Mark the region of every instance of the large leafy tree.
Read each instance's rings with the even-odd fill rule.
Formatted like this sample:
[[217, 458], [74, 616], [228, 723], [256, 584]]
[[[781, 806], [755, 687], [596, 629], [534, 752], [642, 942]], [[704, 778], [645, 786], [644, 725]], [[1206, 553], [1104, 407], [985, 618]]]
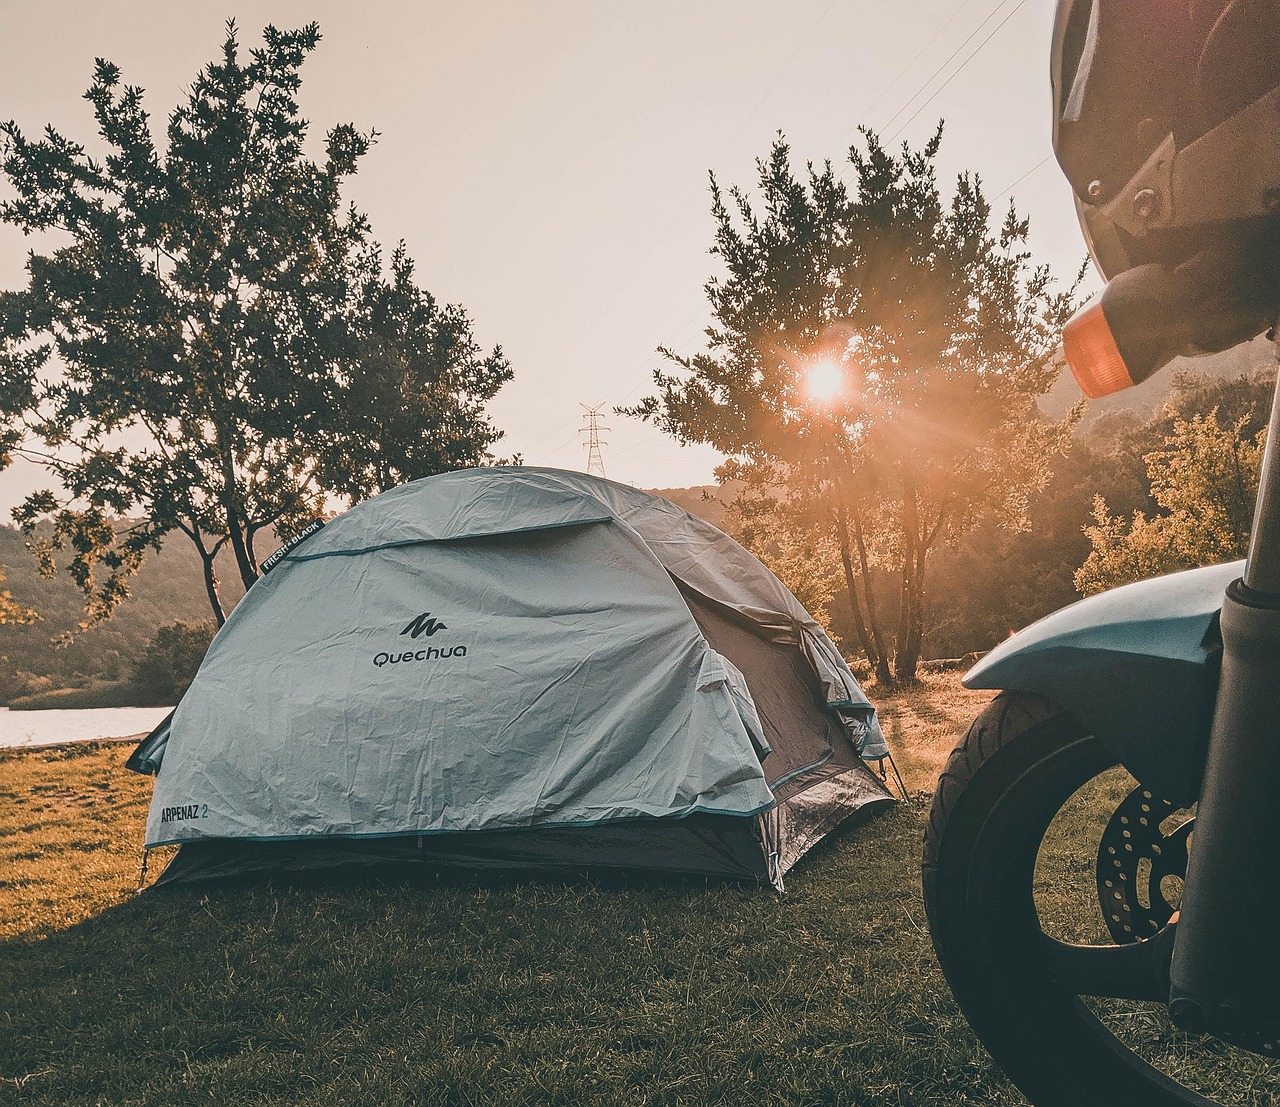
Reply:
[[500, 349], [480, 351], [463, 309], [440, 305], [414, 282], [412, 263], [400, 247], [387, 269], [366, 217], [343, 200], [342, 188], [376, 137], [347, 123], [329, 128], [317, 159], [308, 155], [308, 124], [298, 111], [301, 66], [321, 38], [316, 24], [292, 32], [266, 27], [261, 45], [245, 54], [230, 23], [220, 57], [201, 71], [157, 139], [138, 88], [122, 85], [118, 67], [100, 59], [87, 94], [100, 133], [94, 152], [50, 129], [29, 140], [13, 121], [0, 125], [0, 169], [9, 186], [0, 219], [38, 237], [24, 289], [0, 293], [0, 457], [22, 456], [45, 464], [62, 486], [31, 496], [16, 514], [48, 572], [62, 556], [84, 593], [90, 623], [112, 613], [146, 552], [179, 532], [200, 554], [213, 615], [223, 621], [214, 557], [227, 548], [245, 588], [256, 579], [263, 533], [285, 535], [338, 498], [354, 500], [404, 480], [487, 460], [498, 436], [483, 408], [511, 374]]
[[[668, 353], [674, 368], [654, 374], [658, 393], [629, 410], [652, 419], [683, 441], [710, 443], [727, 457], [717, 474], [819, 516], [837, 548], [857, 640], [881, 680], [914, 680], [923, 640], [928, 556], [967, 531], [982, 509], [994, 509], [1008, 526], [1024, 525], [1027, 496], [1047, 480], [1049, 459], [1066, 430], [1040, 417], [1034, 402], [1059, 371], [1051, 361], [1059, 328], [1073, 306], [1073, 290], [1056, 291], [1048, 268], [1033, 265], [1026, 247], [1028, 225], [1011, 204], [1003, 220], [995, 220], [976, 176], [962, 174], [948, 202], [937, 185], [935, 165], [942, 127], [923, 148], [891, 151], [869, 130], [849, 153], [853, 184], [846, 185], [829, 162], [798, 174], [781, 136], [758, 164], [757, 197], [711, 180], [716, 254], [725, 268], [705, 285], [712, 311], [707, 351], [687, 358]], [[892, 605], [883, 603], [871, 581], [887, 572], [896, 580]]]
[[1093, 548], [1074, 577], [1078, 590], [1088, 595], [1137, 580], [1192, 567], [1225, 562], [1246, 555], [1266, 436], [1265, 427], [1249, 433], [1249, 414], [1226, 423], [1216, 407], [1207, 414], [1195, 414], [1188, 420], [1176, 419], [1164, 446], [1144, 457], [1152, 495], [1159, 507], [1155, 513], [1135, 512], [1130, 519], [1112, 515], [1102, 496], [1094, 498], [1093, 525], [1084, 530]]

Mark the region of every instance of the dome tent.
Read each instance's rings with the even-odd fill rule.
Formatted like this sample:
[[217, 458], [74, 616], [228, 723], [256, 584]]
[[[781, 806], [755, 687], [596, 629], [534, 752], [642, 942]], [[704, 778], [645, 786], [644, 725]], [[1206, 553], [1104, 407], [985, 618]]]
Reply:
[[134, 753], [128, 766], [157, 775], [144, 844], [182, 846], [162, 881], [396, 861], [473, 867], [662, 870], [767, 880], [781, 890], [783, 874], [813, 845], [853, 813], [894, 801], [864, 761], [888, 754], [874, 710], [831, 640], [770, 571], [723, 532], [660, 497], [582, 474], [521, 466], [454, 472], [410, 483], [364, 502], [289, 549], [233, 610], [176, 710]]

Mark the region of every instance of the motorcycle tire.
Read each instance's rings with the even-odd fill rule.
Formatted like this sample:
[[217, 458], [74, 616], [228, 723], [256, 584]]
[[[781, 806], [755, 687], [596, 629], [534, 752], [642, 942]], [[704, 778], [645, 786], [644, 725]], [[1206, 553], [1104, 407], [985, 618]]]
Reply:
[[958, 1004], [995, 1061], [1036, 1107], [1181, 1107], [1216, 1103], [1172, 1079], [1126, 1047], [1072, 989], [1060, 983], [1045, 958], [1046, 941], [1035, 900], [1036, 858], [1055, 816], [1081, 787], [1116, 766], [1115, 758], [1067, 713], [1044, 698], [1022, 693], [1001, 693], [978, 719], [952, 754], [938, 784], [926, 833], [922, 868], [925, 903], [936, 953]]

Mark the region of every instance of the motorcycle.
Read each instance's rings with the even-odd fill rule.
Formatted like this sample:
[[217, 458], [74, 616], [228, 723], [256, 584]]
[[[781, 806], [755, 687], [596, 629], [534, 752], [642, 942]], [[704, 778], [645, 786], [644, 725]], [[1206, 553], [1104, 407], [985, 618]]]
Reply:
[[1270, 420], [1248, 559], [1134, 583], [1081, 601], [1032, 625], [997, 647], [962, 679], [966, 687], [1000, 691], [952, 754], [937, 784], [922, 860], [925, 903], [937, 956], [960, 1007], [996, 1061], [1038, 1107], [1208, 1104], [1232, 1088], [1248, 1102], [1280, 1102], [1280, 959], [1273, 933], [1280, 916], [1280, 884], [1275, 869], [1280, 821], [1273, 817], [1280, 778], [1280, 384]]
[[[1280, 786], [1280, 386], [1273, 402], [1247, 560], [1169, 575], [1091, 597], [1047, 617], [997, 647], [963, 678], [966, 686], [1000, 692], [955, 749], [938, 783], [926, 833], [922, 868], [926, 910], [939, 963], [964, 1014], [999, 1065], [1038, 1107], [1163, 1107], [1220, 1102], [1280, 1103], [1280, 820], [1275, 817]], [[1180, 354], [1220, 351], [1270, 328], [1275, 342], [1280, 296], [1280, 5], [1259, 0], [1218, 0], [1151, 7], [1124, 0], [1058, 0], [1051, 53], [1055, 153], [1073, 191], [1082, 229], [1106, 288], [1066, 324], [1064, 356], [1087, 396], [1101, 396], [1141, 382]]]

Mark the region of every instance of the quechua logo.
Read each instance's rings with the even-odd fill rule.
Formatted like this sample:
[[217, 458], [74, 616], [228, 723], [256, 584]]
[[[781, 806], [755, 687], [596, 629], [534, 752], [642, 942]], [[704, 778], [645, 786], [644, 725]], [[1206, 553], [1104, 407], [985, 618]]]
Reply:
[[[466, 645], [458, 644], [453, 646], [427, 647], [417, 649], [410, 647], [403, 652], [380, 652], [373, 657], [373, 664], [380, 669], [387, 665], [393, 665], [408, 662], [432, 661], [454, 657], [465, 658], [468, 652]], [[439, 631], [448, 630], [447, 626], [433, 617], [429, 611], [415, 617], [400, 633], [401, 637], [407, 635], [414, 639], [424, 636], [430, 637]]]
[[439, 631], [448, 629], [446, 625], [433, 618], [430, 613], [426, 612], [415, 617], [399, 634], [404, 635], [409, 635], [415, 640], [422, 635], [431, 636]]

